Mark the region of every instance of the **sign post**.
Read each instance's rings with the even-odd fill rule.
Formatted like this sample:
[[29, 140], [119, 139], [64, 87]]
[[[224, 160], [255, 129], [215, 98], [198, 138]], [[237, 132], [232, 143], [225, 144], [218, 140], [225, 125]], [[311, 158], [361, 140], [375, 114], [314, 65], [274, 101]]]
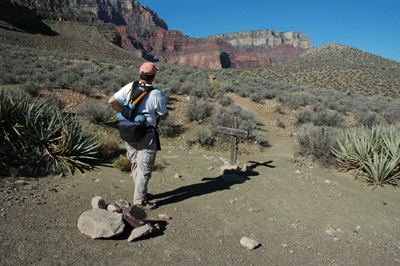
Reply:
[[241, 130], [237, 129], [238, 127], [237, 122], [235, 117], [233, 124], [233, 128], [229, 128], [220, 126], [217, 126], [216, 132], [224, 134], [231, 135], [231, 165], [236, 165], [237, 161], [237, 156], [238, 144], [237, 137], [242, 137], [247, 138], [248, 136], [248, 131]]

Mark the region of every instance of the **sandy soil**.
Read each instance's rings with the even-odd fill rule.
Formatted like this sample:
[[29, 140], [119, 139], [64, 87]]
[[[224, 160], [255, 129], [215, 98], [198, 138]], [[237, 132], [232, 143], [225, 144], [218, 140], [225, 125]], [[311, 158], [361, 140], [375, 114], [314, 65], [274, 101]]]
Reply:
[[[149, 188], [160, 208], [148, 212], [149, 220], [158, 220], [158, 214], [168, 214], [172, 219], [165, 222], [160, 221], [162, 231], [133, 242], [127, 242], [128, 234], [112, 239], [94, 240], [78, 231], [77, 222], [80, 215], [91, 207], [91, 199], [95, 196], [102, 196], [109, 204], [120, 198], [131, 202], [134, 185], [129, 173], [122, 173], [110, 164], [85, 173], [71, 176], [52, 176], [38, 179], [16, 178], [1, 179], [0, 198], [0, 243], [0, 265], [400, 265], [400, 216], [399, 193], [392, 189], [379, 187], [374, 190], [361, 181], [354, 180], [349, 173], [322, 170], [315, 166], [295, 163], [292, 159], [294, 139], [290, 129], [284, 130], [278, 129], [270, 124], [276, 115], [267, 114], [259, 105], [251, 106], [260, 116], [265, 129], [266, 138], [271, 145], [262, 152], [238, 154], [239, 166], [250, 165], [254, 171], [246, 180], [227, 182], [221, 176], [219, 167], [223, 165], [220, 157], [229, 158], [229, 152], [203, 151], [186, 148], [182, 140], [163, 139], [163, 150], [158, 153], [157, 170], [153, 175]], [[240, 240], [244, 235], [262, 243], [257, 249], [250, 250], [240, 245]], [[244, 144], [239, 144], [239, 151], [245, 149]], [[177, 172], [182, 178], [173, 178]], [[290, 118], [285, 116], [286, 121], [290, 125]]]

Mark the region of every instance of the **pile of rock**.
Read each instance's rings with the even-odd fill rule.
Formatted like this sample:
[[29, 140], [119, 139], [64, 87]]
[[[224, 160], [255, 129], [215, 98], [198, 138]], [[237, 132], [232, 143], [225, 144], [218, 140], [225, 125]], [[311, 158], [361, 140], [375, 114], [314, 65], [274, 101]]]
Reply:
[[118, 200], [113, 204], [107, 204], [103, 198], [99, 196], [97, 196], [92, 199], [92, 207], [93, 209], [86, 211], [79, 217], [77, 225], [80, 232], [94, 239], [105, 238], [109, 238], [120, 235], [127, 232], [128, 230], [133, 228], [127, 240], [132, 241], [148, 234], [157, 232], [160, 229], [158, 225], [146, 221], [147, 217], [146, 212], [135, 206], [130, 206], [129, 202], [122, 200]]

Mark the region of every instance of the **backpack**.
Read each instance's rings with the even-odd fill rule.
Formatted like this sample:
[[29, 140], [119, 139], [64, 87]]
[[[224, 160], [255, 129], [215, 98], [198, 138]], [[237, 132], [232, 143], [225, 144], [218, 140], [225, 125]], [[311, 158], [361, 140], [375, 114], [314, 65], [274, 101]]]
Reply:
[[125, 102], [121, 109], [121, 115], [127, 120], [120, 121], [118, 126], [121, 139], [129, 143], [133, 143], [141, 140], [147, 133], [150, 128], [145, 125], [146, 118], [142, 115], [147, 113], [135, 114], [135, 109], [143, 98], [147, 93], [155, 88], [151, 86], [146, 86], [140, 87], [138, 81], [135, 81], [132, 86], [128, 102]]
[[134, 122], [136, 117], [135, 112], [135, 108], [140, 102], [147, 93], [154, 89], [154, 87], [150, 86], [146, 86], [140, 87], [139, 85], [139, 81], [135, 81], [132, 86], [128, 102], [125, 102], [121, 110], [121, 115], [126, 119], [132, 122]]

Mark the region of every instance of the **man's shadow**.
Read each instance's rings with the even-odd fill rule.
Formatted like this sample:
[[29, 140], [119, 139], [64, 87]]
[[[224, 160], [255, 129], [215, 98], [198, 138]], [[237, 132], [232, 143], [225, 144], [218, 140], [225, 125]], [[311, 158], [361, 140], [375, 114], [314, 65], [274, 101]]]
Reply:
[[[207, 177], [202, 179], [203, 182], [180, 187], [174, 190], [166, 192], [153, 195], [154, 200], [161, 199], [156, 202], [158, 206], [170, 204], [182, 201], [190, 198], [204, 195], [219, 191], [230, 189], [232, 185], [241, 184], [249, 180], [250, 180], [249, 176], [255, 176], [259, 175], [257, 171], [252, 173], [232, 174], [226, 174], [216, 177]], [[250, 166], [253, 170], [258, 166], [263, 166], [271, 168], [274, 168], [275, 166], [268, 165], [273, 162], [271, 161], [262, 164], [256, 163]]]

